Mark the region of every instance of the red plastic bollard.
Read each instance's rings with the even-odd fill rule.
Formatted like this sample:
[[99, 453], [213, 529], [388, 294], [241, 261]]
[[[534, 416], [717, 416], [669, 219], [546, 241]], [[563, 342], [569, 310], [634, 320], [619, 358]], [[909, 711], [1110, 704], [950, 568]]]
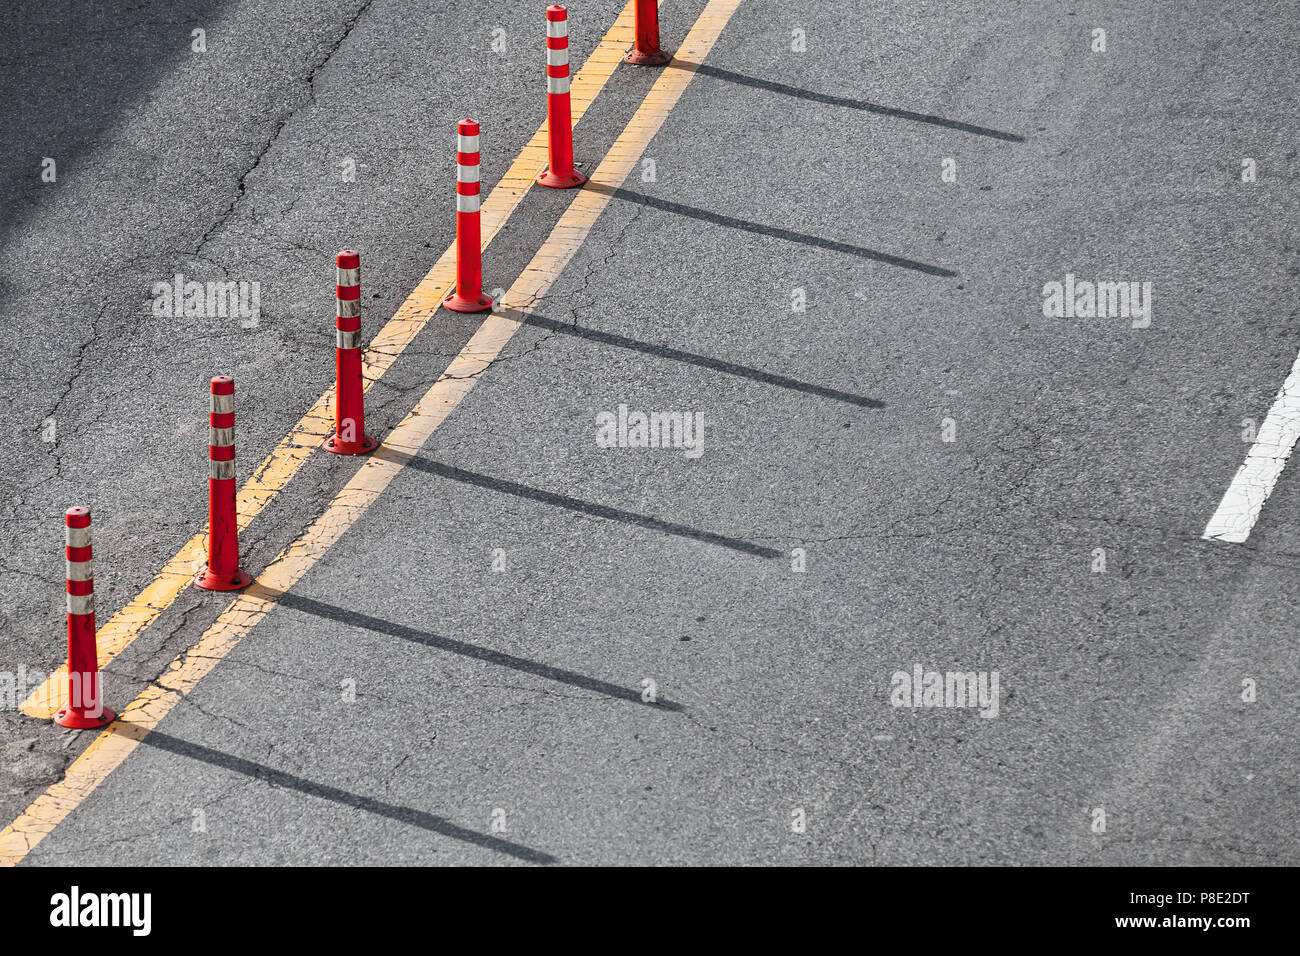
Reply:
[[479, 160], [479, 124], [474, 119], [463, 119], [458, 124], [456, 268], [457, 272], [456, 287], [444, 300], [443, 305], [453, 311], [469, 313], [486, 311], [492, 308], [493, 300], [482, 293]]
[[98, 663], [94, 606], [91, 536], [91, 514], [87, 507], [73, 507], [65, 513], [68, 695], [66, 705], [54, 716], [54, 723], [71, 728], [95, 728], [104, 726], [116, 718], [115, 712], [103, 706], [102, 686]]
[[359, 253], [345, 249], [337, 254], [336, 316], [336, 378], [335, 401], [336, 432], [322, 443], [324, 448], [333, 453], [349, 455], [372, 452], [379, 444], [365, 433], [360, 328], [360, 274]]
[[549, 167], [536, 178], [540, 185], [556, 188], [569, 188], [582, 185], [588, 178], [574, 168], [570, 93], [570, 72], [568, 52], [567, 9], [560, 4], [547, 7], [547, 59], [548, 145]]
[[658, 0], [637, 0], [635, 10], [635, 46], [624, 55], [625, 62], [637, 65], [663, 65], [671, 59], [671, 55], [659, 49]]
[[195, 584], [200, 588], [219, 591], [237, 590], [252, 584], [252, 578], [239, 567], [238, 523], [236, 504], [234, 426], [234, 378], [227, 376], [218, 376], [211, 379], [210, 418], [209, 534], [207, 567], [196, 576]]

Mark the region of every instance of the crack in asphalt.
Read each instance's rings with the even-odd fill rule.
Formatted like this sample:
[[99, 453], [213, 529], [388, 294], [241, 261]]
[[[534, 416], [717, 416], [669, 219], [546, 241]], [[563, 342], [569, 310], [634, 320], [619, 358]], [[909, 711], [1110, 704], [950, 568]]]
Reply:
[[[41, 852], [50, 858], [71, 857], [80, 857], [88, 850], [100, 850], [128, 844], [138, 840], [157, 835], [161, 827], [156, 826], [145, 830], [136, 830], [104, 840], [77, 841], [67, 848], [56, 842], [46, 842]], [[190, 808], [189, 816], [171, 817], [164, 821], [162, 826], [179, 825], [193, 821], [193, 811], [197, 809], [207, 810], [232, 798], [250, 789], [255, 785], [255, 781], [232, 780], [229, 789], [205, 801], [199, 806]], [[197, 837], [205, 837], [206, 833], [192, 834]]]
[[236, 194], [227, 207], [216, 219], [200, 239], [192, 254], [198, 256], [216, 234], [234, 214], [239, 204], [246, 196], [248, 178], [259, 168], [263, 160], [270, 151], [287, 125], [301, 109], [316, 105], [316, 83], [319, 76], [373, 4], [375, 0], [364, 0], [363, 4], [344, 26], [343, 31], [334, 42], [329, 45], [322, 56], [312, 67], [303, 81], [307, 88], [307, 97], [291, 107], [282, 114], [274, 130], [254, 156], [251, 163], [238, 178]]
[[[568, 324], [576, 327], [580, 320], [580, 311], [594, 307], [598, 300], [588, 292], [592, 280], [598, 271], [609, 265], [617, 253], [629, 230], [641, 217], [647, 206], [637, 204], [633, 214], [624, 221], [616, 233], [610, 240], [604, 255], [597, 260], [595, 256], [589, 256], [585, 273], [576, 289], [557, 294], [553, 289], [542, 296], [534, 296], [526, 303], [513, 309], [521, 315], [523, 323], [527, 325], [527, 317], [540, 300], [586, 298], [587, 302], [579, 302], [569, 307], [571, 320]], [[530, 344], [510, 355], [500, 354], [471, 377], [479, 376], [495, 365], [517, 362], [536, 354], [550, 341], [561, 333], [554, 331], [548, 331], [536, 337]]]
[[[54, 464], [54, 477], [63, 480], [62, 455], [57, 433], [59, 427], [58, 413], [72, 392], [77, 382], [85, 372], [86, 356], [88, 351], [98, 340], [100, 333], [100, 325], [108, 309], [108, 297], [101, 297], [98, 313], [90, 320], [90, 336], [80, 343], [74, 358], [72, 370], [63, 385], [62, 391], [42, 418], [55, 420], [55, 441], [51, 442], [49, 452]], [[91, 402], [89, 408], [96, 409], [101, 408], [101, 402]]]

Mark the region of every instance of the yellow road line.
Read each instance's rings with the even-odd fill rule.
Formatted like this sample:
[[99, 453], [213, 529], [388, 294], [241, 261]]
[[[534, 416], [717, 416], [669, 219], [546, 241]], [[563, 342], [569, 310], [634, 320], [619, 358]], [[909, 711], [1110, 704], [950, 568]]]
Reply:
[[[0, 866], [17, 864], [117, 768], [159, 722], [269, 612], [281, 594], [289, 590], [360, 517], [467, 394], [521, 326], [529, 308], [546, 293], [586, 238], [616, 188], [622, 184], [695, 74], [694, 66], [664, 71], [590, 180], [601, 189], [579, 191], [540, 249], [504, 297], [504, 311], [489, 316], [413, 410], [366, 461], [318, 519], [265, 570], [252, 587], [235, 598], [192, 648], [178, 656], [155, 684], [144, 690], [68, 769], [64, 779], [48, 788], [10, 825], [0, 832]], [[741, 0], [711, 0], [684, 41], [680, 53], [702, 63]]]
[[[97, 631], [99, 666], [104, 667], [139, 636], [190, 584], [206, 557], [206, 527], [192, 537], [143, 590]], [[238, 523], [241, 531], [269, 504], [333, 430], [333, 387], [326, 391], [263, 462], [238, 493]], [[364, 388], [370, 388], [384, 373], [433, 316], [455, 280], [455, 248], [453, 242], [372, 341], [363, 355]], [[547, 165], [548, 126], [544, 121], [481, 206], [482, 245], [487, 247], [533, 185], [535, 176]], [[577, 124], [634, 41], [634, 0], [630, 0], [571, 82], [572, 122]], [[66, 667], [64, 663], [19, 706], [27, 716], [48, 719], [60, 709], [66, 689]], [[445, 135], [450, 150], [452, 130]]]

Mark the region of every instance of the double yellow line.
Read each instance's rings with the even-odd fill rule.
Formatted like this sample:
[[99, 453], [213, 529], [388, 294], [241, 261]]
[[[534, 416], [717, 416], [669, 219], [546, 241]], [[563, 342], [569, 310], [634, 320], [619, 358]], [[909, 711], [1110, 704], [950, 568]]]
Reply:
[[[269, 612], [280, 595], [290, 589], [369, 507], [470, 390], [523, 323], [529, 308], [544, 296], [583, 242], [613, 193], [626, 179], [742, 0], [710, 0], [679, 50], [677, 68], [664, 71], [592, 176], [591, 187], [579, 190], [550, 235], [503, 298], [502, 312], [490, 315], [442, 375], [305, 532], [268, 566], [253, 585], [234, 599], [191, 649], [181, 654], [155, 684], [144, 690], [68, 769], [64, 779], [50, 787], [0, 834], [0, 865], [16, 865], [117, 767], [175, 705]], [[239, 495], [241, 530], [273, 498], [332, 429], [331, 392], [326, 392], [260, 467]], [[100, 630], [101, 665], [120, 653], [188, 585], [203, 554], [202, 533], [188, 543], [141, 594]], [[372, 342], [365, 355], [367, 386], [382, 374], [431, 317], [454, 280], [454, 247], [448, 249]], [[492, 241], [546, 163], [546, 127], [544, 123], [482, 206], [484, 242]], [[574, 122], [583, 114], [632, 42], [633, 2], [629, 2], [572, 83]], [[23, 706], [32, 716], [49, 716], [57, 709], [39, 689]]]
[[[98, 662], [102, 669], [136, 639], [190, 584], [206, 558], [206, 527], [188, 541], [141, 592], [97, 631]], [[333, 387], [329, 388], [260, 465], [237, 494], [238, 524], [241, 532], [282, 490], [333, 429]], [[363, 382], [367, 389], [391, 367], [399, 355], [433, 317], [455, 280], [455, 245], [449, 247], [374, 338], [363, 355]], [[482, 243], [485, 248], [498, 234], [548, 163], [548, 127], [544, 121], [481, 206]], [[574, 125], [584, 115], [634, 40], [634, 2], [628, 3], [571, 83], [571, 106]], [[67, 684], [65, 663], [19, 706], [23, 713], [35, 718], [50, 718], [61, 708]]]

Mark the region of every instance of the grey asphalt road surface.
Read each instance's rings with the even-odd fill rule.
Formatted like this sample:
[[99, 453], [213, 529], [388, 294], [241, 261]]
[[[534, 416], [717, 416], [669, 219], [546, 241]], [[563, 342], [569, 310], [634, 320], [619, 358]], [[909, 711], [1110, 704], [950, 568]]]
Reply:
[[[591, 233], [501, 356], [372, 507], [126, 760], [24, 860], [29, 864], [1294, 864], [1298, 861], [1296, 571], [1300, 564], [1300, 476], [1286, 468], [1246, 544], [1200, 538], [1266, 412], [1297, 356], [1294, 32], [1283, 4], [952, 4], [778, 4], [743, 0], [666, 122]], [[21, 4], [5, 66], [23, 94], [2, 108], [20, 148], [4, 158], [0, 283], [6, 337], [2, 655], [14, 667], [52, 669], [62, 653], [60, 513], [74, 502], [93, 507], [100, 621], [135, 594], [203, 523], [205, 381], [217, 371], [236, 374], [240, 462], [260, 461], [331, 381], [331, 254], [346, 245], [362, 250], [366, 330], [378, 328], [450, 242], [448, 134], [461, 114], [482, 120], [485, 194], [541, 120], [536, 11], [502, 3], [193, 3], [79, 19], [54, 4]], [[108, 668], [109, 705], [122, 707], [200, 637], [228, 600], [189, 590]], [[6, 711], [0, 801], [8, 822], [53, 783], [91, 738]], [[441, 312], [366, 398], [377, 438], [398, 424], [483, 320]], [[359, 465], [318, 453], [247, 531], [244, 565], [256, 574], [319, 514]], [[260, 282], [258, 327], [151, 316], [150, 285], [176, 273]], [[1067, 277], [1151, 283], [1151, 319], [1044, 317], [1043, 287]], [[488, 287], [511, 285], [573, 197], [533, 190], [483, 257]], [[659, 74], [621, 65], [578, 128], [577, 153], [590, 171], [627, 123]], [[914, 670], [997, 675], [989, 707], [905, 706], [896, 684]], [[600, 424], [621, 410], [691, 415], [695, 447], [605, 447]], [[615, 2], [571, 6], [575, 66], [615, 19]], [[663, 4], [664, 46], [675, 50], [705, 3]], [[57, 184], [40, 182], [42, 157], [59, 161]], [[206, 27], [207, 54], [188, 49], [195, 27]]]

